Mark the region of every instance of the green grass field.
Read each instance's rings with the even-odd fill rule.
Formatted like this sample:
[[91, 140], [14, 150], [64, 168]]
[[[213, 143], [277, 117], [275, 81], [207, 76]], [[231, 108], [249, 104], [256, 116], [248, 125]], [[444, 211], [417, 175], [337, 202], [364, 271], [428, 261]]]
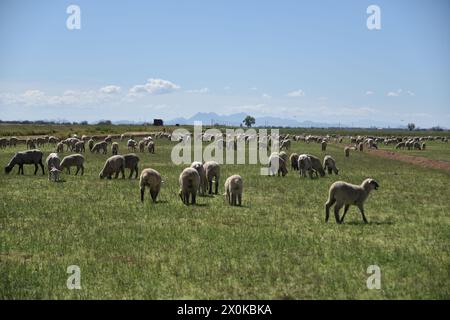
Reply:
[[450, 162], [450, 147], [448, 143], [444, 143], [440, 141], [426, 141], [426, 146], [425, 150], [415, 150], [399, 149], [395, 149], [395, 145], [387, 146], [383, 144], [379, 144], [378, 146], [380, 149], [392, 151], [407, 155], [429, 158], [429, 159], [440, 160]]
[[[25, 166], [25, 176], [17, 176], [17, 166], [10, 175], [0, 174], [0, 298], [75, 299], [233, 299], [450, 299], [450, 172], [424, 168], [356, 152], [346, 159], [341, 146], [329, 145], [327, 152], [336, 159], [341, 174], [318, 179], [301, 178], [291, 170], [286, 177], [266, 177], [259, 174], [261, 165], [222, 165], [219, 195], [211, 197], [199, 197], [197, 206], [184, 206], [177, 195], [179, 174], [185, 166], [175, 166], [169, 161], [173, 143], [166, 140], [156, 140], [156, 154], [140, 154], [140, 169], [150, 167], [159, 171], [165, 182], [156, 205], [150, 202], [147, 192], [145, 204], [139, 201], [138, 180], [99, 180], [98, 174], [107, 156], [87, 153], [85, 176], [62, 175], [65, 182], [52, 183], [40, 174], [33, 176], [34, 166]], [[364, 225], [357, 209], [352, 206], [343, 225], [336, 225], [333, 219], [324, 224], [324, 205], [330, 184], [338, 179], [358, 184], [367, 177], [372, 177], [380, 183], [380, 189], [371, 194], [365, 205], [369, 224]], [[240, 174], [244, 180], [243, 207], [229, 207], [222, 196], [224, 179], [232, 174]], [[381, 269], [381, 290], [369, 290], [366, 285], [368, 265], [378, 265]], [[81, 290], [69, 290], [66, 286], [68, 265], [78, 265], [81, 270]], [[319, 144], [294, 143], [290, 152], [308, 153], [323, 157]], [[439, 151], [429, 143], [428, 155], [448, 160], [450, 145], [439, 144]], [[0, 162], [3, 167], [16, 152], [25, 148], [21, 147], [0, 150]], [[48, 146], [42, 149], [46, 157], [53, 148]], [[122, 142], [120, 152], [126, 153]]]

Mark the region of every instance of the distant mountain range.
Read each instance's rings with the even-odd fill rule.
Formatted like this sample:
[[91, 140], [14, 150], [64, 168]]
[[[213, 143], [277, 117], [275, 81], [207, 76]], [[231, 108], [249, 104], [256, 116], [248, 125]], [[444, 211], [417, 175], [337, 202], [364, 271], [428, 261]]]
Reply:
[[[366, 120], [356, 121], [352, 123], [332, 123], [308, 121], [298, 121], [294, 119], [290, 119], [266, 116], [255, 117], [255, 126], [264, 127], [268, 126], [281, 127], [303, 127], [307, 128], [314, 127], [318, 128], [339, 127], [381, 127], [404, 128], [406, 127], [396, 124], [373, 120]], [[193, 125], [195, 121], [201, 121], [203, 125], [209, 125], [216, 124], [232, 126], [239, 126], [248, 114], [244, 113], [238, 113], [227, 115], [220, 115], [214, 112], [206, 113], [200, 112], [189, 118], [184, 118], [182, 117], [173, 119], [165, 122], [165, 124], [172, 125], [178, 124], [183, 125]]]

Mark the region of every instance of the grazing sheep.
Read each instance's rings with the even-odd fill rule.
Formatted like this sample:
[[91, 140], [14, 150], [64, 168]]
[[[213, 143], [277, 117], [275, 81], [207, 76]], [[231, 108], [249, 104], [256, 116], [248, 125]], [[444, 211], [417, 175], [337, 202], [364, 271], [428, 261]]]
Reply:
[[206, 173], [202, 163], [197, 161], [196, 161], [192, 163], [190, 167], [196, 169], [199, 174], [200, 178], [200, 182], [198, 191], [199, 191], [201, 195], [205, 195], [207, 191], [208, 187], [208, 181], [206, 177]]
[[34, 174], [36, 175], [38, 168], [38, 164], [41, 167], [43, 176], [45, 174], [44, 170], [44, 166], [42, 162], [43, 153], [39, 150], [29, 150], [16, 153], [5, 168], [5, 173], [8, 174], [10, 173], [15, 165], [19, 166], [18, 174], [24, 174], [23, 165], [26, 164], [35, 164], [35, 169]]
[[327, 143], [324, 139], [321, 143], [321, 149], [322, 151], [326, 151], [327, 145]]
[[426, 148], [426, 143], [422, 143], [421, 148], [423, 150], [427, 149]]
[[47, 168], [48, 172], [48, 179], [51, 180], [51, 176], [52, 176], [51, 172], [52, 168], [56, 168], [56, 169], [60, 170], [60, 163], [61, 161], [57, 153], [50, 153], [46, 159]]
[[344, 149], [345, 157], [349, 157], [350, 153], [350, 148], [349, 147], [345, 147]]
[[229, 204], [233, 206], [237, 206], [235, 205], [241, 206], [242, 201], [243, 183], [242, 177], [238, 175], [233, 175], [229, 177], [228, 177], [225, 182], [225, 186], [226, 198]]
[[139, 151], [143, 153], [145, 148], [145, 142], [144, 140], [140, 140], [138, 144], [139, 148]]
[[336, 175], [337, 175], [339, 171], [336, 167], [335, 160], [331, 156], [327, 155], [324, 158], [323, 165], [324, 169], [328, 171], [328, 174], [332, 174], [333, 171]]
[[136, 144], [137, 144], [135, 140], [131, 139], [129, 139], [127, 143], [128, 150], [130, 150], [130, 149], [134, 151], [135, 153], [136, 149]]
[[9, 143], [7, 138], [0, 138], [0, 148], [6, 148], [8, 144]]
[[414, 142], [413, 145], [413, 149], [416, 150], [421, 150], [421, 144], [418, 142]]
[[214, 161], [209, 161], [203, 164], [203, 165], [208, 183], [208, 188], [210, 196], [212, 193], [212, 186], [213, 178], [215, 181], [215, 194], [218, 194], [218, 189], [220, 174], [220, 167], [218, 163]]
[[105, 137], [104, 141], [108, 143], [112, 143], [112, 136], [111, 135], [107, 135], [109, 136]]
[[312, 166], [311, 160], [307, 154], [301, 154], [303, 155], [299, 155], [298, 160], [299, 175], [303, 177], [306, 177], [306, 172], [308, 172], [308, 174], [311, 179], [313, 178], [313, 174], [315, 171]]
[[284, 150], [289, 150], [291, 143], [291, 141], [289, 140], [285, 140], [281, 142], [280, 149], [281, 150], [286, 149]]
[[91, 153], [94, 146], [95, 142], [92, 138], [88, 140], [88, 145], [90, 152], [91, 150]]
[[125, 166], [125, 159], [123, 156], [119, 155], [114, 155], [107, 159], [102, 170], [101, 171], [99, 175], [100, 179], [107, 178], [107, 179], [111, 179], [112, 175], [115, 174], [115, 179], [117, 179], [120, 172], [121, 174], [122, 172], [122, 177], [124, 180], [125, 176], [124, 170]]
[[103, 154], [107, 154], [107, 151], [108, 143], [104, 141], [100, 142], [99, 142], [94, 145], [91, 150], [92, 153], [99, 153], [102, 149], [103, 153]]
[[77, 175], [81, 168], [81, 175], [85, 174], [84, 173], [84, 159], [83, 155], [79, 154], [73, 154], [63, 158], [60, 165], [62, 171], [65, 167], [67, 170], [68, 174], [70, 174], [70, 167], [76, 166], [77, 168], [75, 175]]
[[295, 171], [299, 170], [298, 163], [298, 159], [299, 155], [296, 153], [292, 153], [290, 156], [291, 168]]
[[396, 144], [395, 149], [404, 149], [406, 147], [406, 143], [404, 142], [399, 142], [401, 143], [397, 143], [397, 146]]
[[135, 173], [135, 178], [137, 178], [138, 174], [138, 165], [140, 160], [138, 156], [136, 154], [130, 153], [132, 154], [127, 154], [122, 156], [125, 158], [125, 169], [130, 169], [129, 179], [131, 179], [134, 171]]
[[55, 182], [61, 181], [60, 180], [60, 173], [63, 172], [55, 167], [52, 167], [49, 171], [49, 180]]
[[64, 144], [61, 142], [59, 142], [56, 147], [56, 151], [57, 153], [61, 153], [64, 152]]
[[81, 152], [85, 152], [85, 145], [84, 141], [79, 141], [75, 143], [75, 149], [74, 147], [75, 152], [79, 153]]
[[[364, 223], [368, 222], [364, 213], [364, 203], [370, 193], [373, 189], [378, 190], [379, 184], [373, 179], [369, 178], [364, 180], [361, 185], [354, 185], [342, 181], [338, 181], [332, 184], [329, 190], [329, 194], [328, 199], [325, 205], [326, 213], [325, 222], [328, 222], [331, 207], [336, 203], [334, 210], [336, 223], [343, 223], [346, 214], [351, 204], [352, 205], [356, 205], [360, 210]], [[339, 216], [339, 211], [345, 205], [343, 217], [340, 220]]]
[[200, 182], [200, 177], [196, 169], [192, 168], [186, 168], [181, 173], [179, 178], [180, 190], [179, 195], [184, 204], [189, 205], [189, 199], [191, 195], [192, 200], [192, 204], [196, 204], [196, 196], [197, 192]]
[[312, 168], [317, 172], [318, 172], [321, 177], [324, 177], [325, 175], [325, 171], [322, 165], [322, 163], [320, 159], [315, 156], [308, 154], [309, 159], [310, 157]]
[[16, 146], [19, 141], [17, 137], [11, 137], [9, 140], [9, 146], [12, 147], [14, 146], [15, 148]]
[[140, 190], [141, 200], [143, 203], [144, 199], [145, 188], [148, 187], [153, 202], [156, 203], [156, 200], [161, 188], [162, 180], [161, 176], [159, 172], [155, 170], [150, 168], [147, 168], [142, 170], [140, 177]]
[[268, 164], [269, 168], [269, 176], [273, 176], [277, 174], [279, 177], [280, 173], [284, 178], [288, 172], [288, 171], [286, 167], [286, 161], [280, 156], [282, 155], [275, 153], [274, 151], [269, 158]]
[[153, 153], [154, 155], [155, 151], [155, 145], [153, 141], [149, 141], [149, 142], [147, 146], [149, 153]]
[[36, 145], [35, 140], [31, 139], [27, 139], [26, 142], [27, 148], [30, 149], [36, 149]]
[[113, 142], [111, 147], [112, 153], [112, 155], [117, 155], [119, 150], [119, 144], [117, 142]]
[[288, 161], [289, 157], [287, 153], [283, 151], [282, 151], [277, 154], [281, 157], [279, 158], [282, 158], [287, 165]]
[[364, 148], [364, 144], [363, 143], [359, 143], [358, 148], [360, 152], [363, 152]]

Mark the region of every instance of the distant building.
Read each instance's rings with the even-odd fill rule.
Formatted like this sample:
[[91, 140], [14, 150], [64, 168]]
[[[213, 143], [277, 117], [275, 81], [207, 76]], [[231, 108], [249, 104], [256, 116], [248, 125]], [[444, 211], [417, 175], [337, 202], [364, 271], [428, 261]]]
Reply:
[[154, 119], [153, 121], [153, 125], [156, 126], [163, 126], [163, 120], [161, 119]]

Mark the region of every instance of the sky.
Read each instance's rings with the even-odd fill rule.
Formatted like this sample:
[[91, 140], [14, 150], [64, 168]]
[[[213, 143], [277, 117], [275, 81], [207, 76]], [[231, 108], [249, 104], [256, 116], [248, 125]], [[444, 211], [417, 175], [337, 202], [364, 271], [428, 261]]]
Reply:
[[[405, 125], [410, 121], [423, 128], [439, 125], [450, 129], [450, 0], [405, 0], [285, 1], [208, 0], [176, 1], [127, 1], [81, 0], [63, 1], [1, 0], [0, 5], [0, 120], [43, 120], [96, 121], [100, 119], [142, 121], [150, 121], [154, 118], [170, 119], [191, 116], [198, 112], [215, 112], [219, 114], [247, 113], [254, 116], [266, 116], [333, 123], [377, 123]], [[380, 9], [381, 30], [369, 30], [367, 7], [377, 5]], [[66, 23], [70, 15], [66, 10], [71, 4], [80, 7], [80, 29], [68, 29]]]

